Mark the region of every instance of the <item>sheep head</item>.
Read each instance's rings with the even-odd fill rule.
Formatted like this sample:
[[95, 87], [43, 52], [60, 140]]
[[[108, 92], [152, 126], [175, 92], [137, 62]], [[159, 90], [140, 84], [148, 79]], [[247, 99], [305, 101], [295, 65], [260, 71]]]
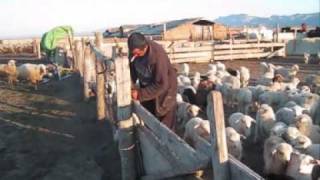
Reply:
[[290, 161], [291, 154], [293, 151], [293, 149], [291, 145], [286, 143], [281, 143], [276, 146], [276, 148], [272, 151], [272, 155], [274, 159], [275, 158], [279, 160], [283, 163], [286, 163]]
[[187, 112], [190, 118], [195, 117], [198, 115], [201, 110], [200, 107], [199, 107], [195, 105], [191, 105], [187, 108]]
[[296, 125], [297, 129], [300, 129], [306, 126], [311, 126], [312, 124], [312, 120], [310, 116], [305, 114], [303, 114], [301, 115], [296, 117], [295, 120], [295, 127]]
[[305, 149], [309, 147], [309, 146], [313, 144], [312, 143], [311, 141], [307, 136], [303, 135], [299, 135], [296, 139], [293, 140], [292, 144], [294, 148], [299, 149]]
[[300, 135], [301, 135], [300, 131], [295, 127], [291, 127], [291, 126], [287, 128], [285, 134], [284, 132], [283, 137], [286, 141], [291, 142], [295, 139]]
[[16, 61], [12, 59], [10, 60], [9, 60], [7, 64], [10, 66], [15, 66], [16, 65]]

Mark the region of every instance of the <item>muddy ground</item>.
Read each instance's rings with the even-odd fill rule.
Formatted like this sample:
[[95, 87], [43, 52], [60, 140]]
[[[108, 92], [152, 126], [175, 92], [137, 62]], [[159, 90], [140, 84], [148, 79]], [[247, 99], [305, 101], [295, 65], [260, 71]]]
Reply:
[[[94, 99], [87, 103], [81, 100], [82, 95], [78, 77], [74, 76], [61, 82], [54, 81], [41, 85], [38, 91], [34, 91], [29, 86], [20, 84], [12, 89], [8, 87], [6, 83], [0, 81], [0, 180], [7, 180], [86, 180], [116, 180], [121, 178], [120, 162], [117, 145], [113, 142], [110, 124], [97, 122], [95, 116], [95, 104]], [[246, 143], [247, 148], [243, 161], [256, 171], [262, 173], [262, 166], [261, 145], [254, 145]], [[307, 74], [314, 73], [320, 70], [320, 65], [304, 65], [302, 59], [273, 59], [269, 61], [281, 65], [290, 65], [297, 62], [301, 68], [299, 75], [301, 78]], [[242, 65], [250, 68], [253, 79], [257, 78], [259, 73], [258, 64], [261, 61], [255, 60], [244, 60], [242, 61], [230, 61], [226, 62], [227, 67], [237, 68]], [[204, 73], [207, 69], [207, 64], [194, 64], [190, 67], [192, 72], [197, 71]], [[174, 179], [197, 179], [191, 176], [187, 176]], [[234, 109], [225, 109], [226, 115], [235, 111]]]

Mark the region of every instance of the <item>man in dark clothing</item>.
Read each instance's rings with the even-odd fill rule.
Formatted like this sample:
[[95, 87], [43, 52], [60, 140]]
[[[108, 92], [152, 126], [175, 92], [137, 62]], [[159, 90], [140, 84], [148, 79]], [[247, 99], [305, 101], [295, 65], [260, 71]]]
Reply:
[[176, 70], [172, 66], [166, 53], [162, 46], [153, 41], [149, 41], [141, 33], [132, 33], [128, 39], [129, 55], [131, 75], [132, 82], [135, 84], [138, 79], [140, 87], [138, 88], [134, 87], [132, 90], [132, 99], [139, 100], [144, 107], [153, 114], [163, 123], [172, 130], [174, 130], [176, 115], [176, 104], [177, 82]]

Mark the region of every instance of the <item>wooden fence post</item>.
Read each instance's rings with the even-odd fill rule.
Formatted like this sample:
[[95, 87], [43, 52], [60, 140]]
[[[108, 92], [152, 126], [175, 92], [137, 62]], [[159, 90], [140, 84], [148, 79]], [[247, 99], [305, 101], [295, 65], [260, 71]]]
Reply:
[[[83, 53], [82, 51], [82, 47], [80, 46], [82, 46], [81, 41], [77, 40], [75, 42], [75, 59], [74, 57], [75, 70], [79, 72], [80, 74], [80, 62], [82, 57], [81, 57]], [[80, 78], [82, 76], [81, 74]]]
[[[97, 70], [96, 78], [97, 96], [96, 100], [97, 106], [97, 120], [100, 121], [104, 121], [106, 118], [106, 113], [105, 94], [105, 75], [103, 61], [102, 59], [98, 59], [98, 57], [96, 57], [96, 72]], [[101, 50], [103, 41], [103, 38], [102, 33], [97, 32], [95, 33], [96, 43], [95, 41], [96, 47], [100, 50]]]
[[228, 151], [226, 141], [225, 126], [224, 117], [223, 102], [222, 97], [220, 92], [216, 91], [212, 91], [208, 96], [207, 100], [208, 104], [207, 109], [207, 114], [210, 122], [211, 140], [212, 148], [213, 146], [212, 162], [214, 177], [215, 180], [229, 180], [229, 174], [228, 155]]
[[130, 75], [129, 62], [127, 58], [118, 56], [115, 59], [116, 80], [117, 98], [117, 118], [119, 130], [119, 151], [121, 159], [122, 179], [125, 180], [135, 180], [137, 175], [135, 168], [135, 153], [134, 134], [133, 132], [134, 128], [132, 116], [131, 93], [131, 80]]
[[41, 54], [40, 41], [39, 39], [34, 39], [32, 43], [33, 49], [33, 54], [36, 55], [36, 56], [39, 60], [41, 58]]
[[90, 64], [89, 64], [91, 60], [91, 52], [90, 47], [86, 46], [84, 46], [84, 54], [83, 71], [84, 69], [83, 76], [83, 89], [84, 97], [84, 101], [88, 101], [90, 97], [90, 90], [89, 86], [90, 76], [90, 67], [89, 69]]

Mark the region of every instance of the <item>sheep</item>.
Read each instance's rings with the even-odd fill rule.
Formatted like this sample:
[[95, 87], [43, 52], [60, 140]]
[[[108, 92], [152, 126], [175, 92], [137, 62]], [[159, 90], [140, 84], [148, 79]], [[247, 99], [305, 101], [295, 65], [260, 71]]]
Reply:
[[251, 131], [252, 123], [256, 123], [256, 121], [254, 119], [247, 115], [245, 115], [239, 112], [231, 114], [228, 120], [229, 126], [230, 126], [235, 129], [238, 133], [242, 135], [246, 138], [247, 138], [251, 135]]
[[295, 77], [296, 77], [297, 73], [298, 73], [300, 68], [299, 67], [297, 64], [295, 64], [290, 68], [286, 68], [281, 66], [277, 66], [275, 69], [275, 74], [281, 74], [284, 78], [284, 79], [288, 81]]
[[196, 105], [197, 105], [203, 109], [205, 109], [207, 105], [207, 96], [209, 92], [216, 89], [216, 84], [211, 81], [207, 80], [202, 80], [204, 81], [201, 81], [197, 90], [196, 97]]
[[257, 84], [268, 86], [272, 84], [272, 81], [274, 77], [275, 73], [274, 66], [272, 64], [268, 64], [264, 62], [263, 62], [259, 64], [261, 65], [260, 66], [262, 70], [262, 74], [263, 73], [261, 77], [257, 80]]
[[18, 76], [19, 78], [24, 79], [29, 81], [34, 85], [34, 89], [36, 90], [39, 88], [37, 87], [39, 82], [40, 81], [42, 80], [44, 75], [46, 75], [46, 66], [43, 64], [38, 64], [40, 65], [26, 63], [21, 65], [17, 68]]
[[191, 86], [192, 85], [191, 81], [189, 77], [183, 75], [179, 75], [178, 77], [177, 75], [177, 83], [178, 87], [181, 86]]
[[292, 145], [295, 149], [299, 150], [300, 152], [311, 156], [316, 159], [320, 159], [320, 144], [312, 144], [312, 141], [307, 136], [303, 135], [299, 135], [296, 139], [293, 140]]
[[281, 122], [276, 122], [272, 128], [271, 128], [270, 132], [270, 136], [275, 136], [282, 137], [283, 135], [286, 131], [288, 127], [285, 123]]
[[305, 114], [303, 114], [295, 118], [295, 124], [296, 128], [300, 131], [300, 133], [310, 138], [312, 142], [316, 144], [320, 144], [320, 127], [316, 125], [313, 125], [311, 117]]
[[185, 85], [187, 86], [178, 86], [177, 91], [178, 93], [182, 95], [184, 101], [189, 102], [193, 104], [195, 104], [195, 98], [197, 91], [194, 87], [190, 85]]
[[251, 91], [247, 88], [241, 88], [237, 91], [233, 91], [236, 93], [236, 99], [238, 103], [238, 111], [239, 111], [245, 114], [249, 114], [249, 110], [251, 105], [252, 105], [253, 96]]
[[288, 92], [282, 91], [272, 92], [274, 91], [266, 91], [259, 96], [258, 101], [259, 104], [267, 104], [271, 106], [276, 110], [280, 109], [280, 107], [282, 107], [290, 100], [291, 100], [289, 95]]
[[258, 110], [256, 117], [256, 120], [257, 124], [255, 129], [255, 133], [254, 142], [258, 142], [258, 140], [263, 140], [267, 138], [269, 136], [271, 128], [273, 127], [276, 121], [275, 119], [275, 115], [273, 110], [270, 106], [266, 104], [262, 104]]
[[253, 105], [252, 107], [256, 109], [257, 109], [258, 105], [258, 100], [260, 95], [264, 93], [266, 90], [267, 92], [268, 87], [266, 86], [260, 85], [256, 85], [258, 86], [248, 86], [248, 89], [251, 91], [252, 95], [252, 105]]
[[189, 76], [190, 68], [188, 64], [187, 63], [183, 63], [182, 66], [182, 73], [181, 74], [188, 77]]
[[210, 125], [208, 120], [204, 120], [198, 117], [197, 117], [190, 119], [185, 126], [185, 130], [184, 137], [185, 141], [191, 145], [193, 147], [195, 147], [197, 142], [198, 142], [199, 138], [202, 138], [210, 142]]
[[240, 80], [239, 78], [232, 76], [225, 76], [222, 80], [222, 87], [221, 92], [224, 98], [227, 105], [231, 105], [232, 106], [234, 101], [236, 100], [236, 95], [237, 90], [239, 90], [241, 85]]
[[227, 127], [226, 130], [226, 137], [228, 152], [236, 158], [236, 159], [241, 160], [242, 156], [242, 145], [240, 135], [236, 130], [231, 127]]
[[182, 130], [184, 129], [185, 125], [190, 119], [195, 117], [198, 116], [201, 109], [198, 106], [185, 102], [184, 103], [182, 99], [182, 102], [178, 102], [177, 105], [177, 122], [178, 124], [177, 129], [181, 129]]
[[195, 73], [192, 80], [192, 86], [196, 89], [197, 89], [199, 85], [201, 80], [201, 76], [199, 72], [195, 72]]
[[289, 126], [286, 130], [284, 134], [282, 136], [285, 141], [291, 144], [293, 144], [294, 140], [299, 136], [302, 135], [299, 130], [295, 127], [291, 126]]
[[281, 175], [285, 172], [286, 166], [290, 159], [291, 154], [293, 151], [293, 149], [291, 145], [284, 142], [280, 137], [275, 136], [271, 136], [265, 141], [264, 146], [263, 156], [265, 165], [264, 166], [264, 173], [266, 174], [270, 174]]
[[289, 125], [293, 123], [296, 115], [293, 109], [285, 107], [284, 107], [280, 109], [276, 112], [276, 120], [284, 123], [287, 125]]
[[249, 83], [250, 77], [250, 72], [248, 68], [241, 66], [240, 69], [240, 77], [241, 87], [247, 87]]
[[311, 91], [315, 93], [318, 93], [317, 89], [320, 89], [320, 75], [318, 71], [318, 74], [312, 74], [306, 75], [303, 81], [309, 88], [310, 86]]
[[293, 153], [292, 152], [291, 157], [285, 172], [286, 175], [298, 180], [312, 180], [311, 176], [312, 170], [315, 165], [315, 164], [311, 162], [314, 160], [311, 156], [303, 154], [297, 153]]
[[300, 80], [298, 78], [294, 77], [288, 82], [284, 82], [280, 83], [281, 87], [281, 90], [288, 90], [288, 89], [292, 90], [297, 89], [297, 87], [300, 82]]
[[13, 83], [16, 83], [17, 81], [17, 72], [16, 63], [15, 65], [16, 61], [14, 60], [9, 60], [7, 64], [0, 64], [0, 75], [2, 75], [6, 77], [9, 85], [12, 87]]
[[309, 53], [304, 53], [304, 63], [307, 64], [309, 63], [310, 55]]
[[317, 111], [320, 106], [320, 99], [319, 95], [311, 93], [304, 93], [302, 94], [297, 95], [299, 96], [295, 96], [294, 101], [295, 101], [309, 112], [310, 115], [316, 122], [317, 118]]
[[208, 64], [208, 72], [216, 72], [217, 70], [217, 65], [215, 64]]
[[218, 61], [216, 64], [217, 70], [218, 71], [225, 71], [226, 70], [226, 66], [222, 63]]

